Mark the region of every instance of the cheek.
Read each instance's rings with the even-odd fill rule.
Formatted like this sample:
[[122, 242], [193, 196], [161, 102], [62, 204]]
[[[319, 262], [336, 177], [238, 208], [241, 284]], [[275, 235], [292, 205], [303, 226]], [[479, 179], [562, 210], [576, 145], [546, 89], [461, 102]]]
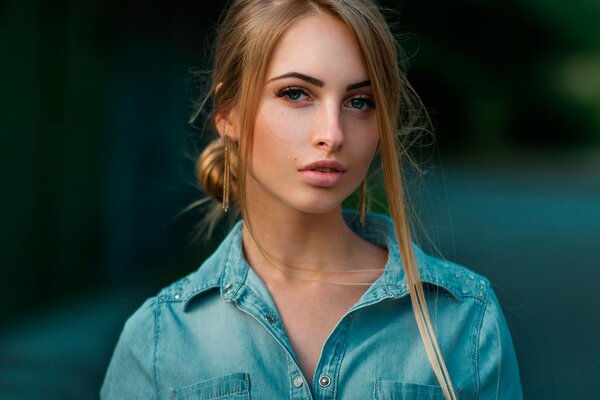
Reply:
[[351, 135], [354, 139], [353, 147], [357, 153], [357, 157], [362, 161], [370, 163], [375, 154], [379, 141], [379, 135], [376, 123], [356, 124]]
[[[266, 102], [259, 110], [257, 114], [254, 130], [254, 145], [259, 146], [267, 146], [267, 149], [273, 149], [280, 151], [288, 149], [297, 151], [303, 147], [299, 147], [306, 139], [307, 133], [310, 128], [309, 122], [302, 113], [294, 112], [296, 110], [278, 107], [270, 102]], [[288, 154], [292, 154], [291, 150]]]
[[363, 144], [365, 149], [369, 150], [364, 152], [371, 154], [370, 155], [369, 157], [373, 157], [378, 145], [379, 141], [379, 136], [377, 131], [374, 131], [366, 137]]
[[297, 136], [295, 131], [296, 127], [289, 123], [290, 119], [285, 114], [279, 110], [274, 110], [267, 107], [260, 108], [255, 121], [251, 157], [252, 169], [259, 168], [270, 165], [278, 165], [293, 154], [293, 149], [298, 146], [294, 141]]

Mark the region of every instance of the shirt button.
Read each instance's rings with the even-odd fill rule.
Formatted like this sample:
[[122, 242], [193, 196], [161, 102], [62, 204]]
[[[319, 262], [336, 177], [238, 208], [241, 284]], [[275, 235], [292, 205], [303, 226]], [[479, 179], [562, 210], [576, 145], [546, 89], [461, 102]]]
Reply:
[[331, 384], [331, 380], [329, 376], [325, 375], [324, 375], [319, 378], [319, 382], [320, 386], [325, 388], [329, 386]]
[[303, 384], [303, 378], [300, 376], [296, 376], [293, 381], [293, 385], [297, 388], [300, 388]]

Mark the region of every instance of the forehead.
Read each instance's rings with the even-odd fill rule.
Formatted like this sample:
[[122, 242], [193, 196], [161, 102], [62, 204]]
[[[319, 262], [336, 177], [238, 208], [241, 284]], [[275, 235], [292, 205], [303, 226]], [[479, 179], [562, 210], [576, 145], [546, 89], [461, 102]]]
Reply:
[[329, 15], [319, 14], [304, 17], [292, 24], [284, 33], [274, 47], [267, 70], [267, 79], [291, 71], [303, 73], [325, 81], [335, 83], [339, 81], [345, 85], [351, 82], [368, 79], [367, 69], [359, 46], [354, 34], [346, 24], [338, 19]]

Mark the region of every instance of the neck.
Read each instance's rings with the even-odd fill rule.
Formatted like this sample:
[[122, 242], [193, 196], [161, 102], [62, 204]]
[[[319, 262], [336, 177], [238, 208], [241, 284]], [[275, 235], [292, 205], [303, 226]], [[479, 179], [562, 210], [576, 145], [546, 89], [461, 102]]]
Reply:
[[344, 282], [350, 284], [358, 282], [369, 281], [380, 274], [386, 259], [385, 253], [380, 250], [379, 257], [366, 257], [374, 253], [368, 251], [374, 246], [358, 236], [345, 223], [340, 207], [326, 213], [314, 214], [304, 213], [285, 207], [266, 207], [258, 206], [249, 200], [248, 205], [249, 218], [244, 221], [243, 236], [243, 245], [246, 258], [255, 271], [264, 279], [278, 279], [290, 282], [320, 281], [325, 282]]

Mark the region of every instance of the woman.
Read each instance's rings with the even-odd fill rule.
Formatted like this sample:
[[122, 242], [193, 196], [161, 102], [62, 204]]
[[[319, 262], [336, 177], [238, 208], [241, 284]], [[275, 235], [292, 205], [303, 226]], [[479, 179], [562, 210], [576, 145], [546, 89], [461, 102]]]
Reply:
[[[415, 108], [410, 89], [397, 67], [395, 42], [380, 12], [370, 0], [236, 0], [230, 7], [219, 30], [213, 76], [214, 123], [219, 136], [199, 157], [198, 172], [202, 186], [222, 202], [223, 210], [240, 207], [242, 219], [208, 260], [197, 271], [148, 300], [127, 322], [107, 373], [102, 398], [296, 399], [522, 398], [514, 350], [503, 316], [488, 281], [463, 267], [429, 257], [413, 246], [403, 204], [396, 127], [405, 127]], [[364, 214], [365, 176], [377, 152], [380, 157], [391, 218]], [[358, 213], [342, 213], [341, 202], [358, 188], [362, 195]]]

